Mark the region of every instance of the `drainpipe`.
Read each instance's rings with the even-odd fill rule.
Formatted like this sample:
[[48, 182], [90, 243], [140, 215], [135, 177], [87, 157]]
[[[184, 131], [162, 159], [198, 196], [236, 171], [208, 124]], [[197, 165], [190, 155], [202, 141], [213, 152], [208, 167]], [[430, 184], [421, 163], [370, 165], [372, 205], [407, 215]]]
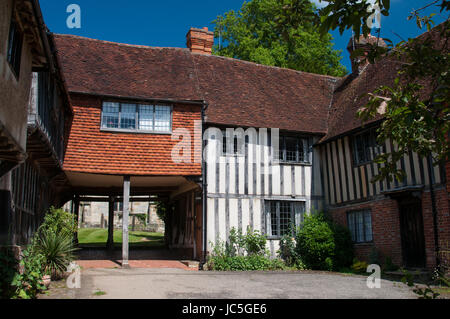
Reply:
[[203, 266], [206, 262], [207, 238], [207, 230], [206, 232], [207, 225], [206, 221], [207, 215], [207, 205], [206, 207], [207, 201], [207, 170], [206, 161], [204, 157], [204, 142], [203, 138], [205, 130], [205, 112], [209, 105], [204, 101], [203, 102], [201, 114], [202, 120], [202, 149], [201, 147], [202, 153], [202, 211], [202, 254], [200, 266], [200, 269], [203, 269]]
[[435, 249], [436, 267], [440, 267], [440, 260], [439, 253], [440, 249], [439, 244], [438, 223], [436, 201], [433, 183], [434, 183], [434, 181], [432, 177], [432, 160], [431, 156], [428, 156], [427, 159], [428, 172], [430, 184], [430, 194], [432, 207], [433, 223], [434, 238], [435, 244]]

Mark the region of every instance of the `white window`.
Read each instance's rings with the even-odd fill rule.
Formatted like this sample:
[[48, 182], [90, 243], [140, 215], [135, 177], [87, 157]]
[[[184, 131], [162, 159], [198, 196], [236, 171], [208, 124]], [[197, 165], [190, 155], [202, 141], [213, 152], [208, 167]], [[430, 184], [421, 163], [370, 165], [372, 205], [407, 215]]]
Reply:
[[347, 215], [348, 227], [352, 235], [353, 242], [358, 243], [370, 242], [373, 240], [372, 231], [371, 210], [362, 210], [360, 211], [356, 211], [348, 212]]
[[279, 153], [275, 151], [275, 154], [279, 154], [279, 158], [281, 162], [296, 163], [310, 163], [310, 158], [309, 153], [310, 155], [308, 139], [302, 138], [295, 136], [280, 136], [279, 145]]
[[104, 102], [102, 110], [102, 121], [101, 125], [102, 129], [115, 129], [127, 131], [141, 131], [159, 133], [170, 133], [172, 129], [172, 107], [168, 105], [157, 105], [137, 104], [110, 102]]
[[289, 231], [293, 231], [303, 223], [305, 211], [305, 203], [296, 201], [266, 201], [265, 204], [266, 211], [266, 215], [267, 235], [270, 237], [274, 237], [278, 238], [284, 235], [289, 233]]

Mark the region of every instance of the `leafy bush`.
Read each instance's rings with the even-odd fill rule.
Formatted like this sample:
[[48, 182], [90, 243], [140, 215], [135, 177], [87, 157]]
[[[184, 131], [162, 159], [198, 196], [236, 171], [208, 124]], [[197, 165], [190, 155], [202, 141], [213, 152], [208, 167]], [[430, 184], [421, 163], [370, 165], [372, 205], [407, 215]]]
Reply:
[[392, 259], [390, 256], [388, 256], [385, 258], [384, 269], [382, 270], [387, 271], [395, 271], [399, 269], [399, 266], [393, 264]]
[[299, 256], [296, 251], [296, 242], [294, 236], [293, 238], [290, 234], [286, 234], [281, 238], [280, 242], [280, 246], [279, 255], [285, 262], [287, 266], [294, 266], [299, 258]]
[[45, 232], [50, 231], [54, 233], [70, 233], [72, 234], [76, 232], [78, 226], [72, 214], [62, 209], [58, 209], [51, 207], [44, 217], [44, 220], [40, 227], [38, 232]]
[[267, 240], [266, 236], [260, 234], [258, 230], [254, 230], [250, 227], [247, 227], [247, 231], [245, 236], [240, 229], [238, 232], [235, 228], [231, 228], [228, 242], [226, 244], [226, 253], [228, 256], [245, 255], [264, 255], [266, 252], [266, 244]]
[[71, 214], [63, 210], [52, 207], [45, 216], [43, 222], [33, 237], [30, 245], [22, 252], [19, 262], [11, 251], [4, 251], [0, 253], [0, 298], [27, 299], [31, 299], [36, 297], [37, 293], [46, 289], [43, 283], [42, 279], [45, 274], [53, 274], [55, 277], [65, 271], [67, 266], [73, 259], [73, 234], [77, 229], [77, 224]]
[[208, 269], [212, 270], [221, 271], [245, 271], [268, 270], [273, 270], [284, 269], [284, 264], [281, 260], [277, 259], [271, 259], [263, 255], [251, 254], [253, 255], [239, 256], [228, 256], [224, 255], [220, 256], [211, 256], [208, 262]]
[[354, 251], [352, 239], [351, 234], [348, 228], [344, 226], [334, 223], [330, 222], [333, 234], [334, 241], [335, 245], [333, 261], [333, 269], [338, 269], [348, 267], [351, 265], [354, 257]]
[[71, 233], [67, 232], [63, 232], [55, 233], [48, 229], [41, 230], [36, 238], [35, 251], [43, 256], [43, 268], [46, 274], [51, 275], [52, 279], [60, 279], [65, 272], [69, 264], [74, 258], [74, 253], [76, 249], [73, 244], [73, 237]]
[[[295, 232], [290, 231], [280, 239], [280, 246], [279, 255], [289, 267], [295, 267], [298, 269], [307, 269], [329, 270], [345, 268], [351, 266], [354, 254], [353, 245], [350, 231], [345, 227], [335, 223], [322, 214], [316, 213], [306, 215], [301, 227], [297, 228]], [[295, 233], [295, 239], [289, 234]]]
[[34, 248], [31, 244], [26, 250], [22, 252], [22, 258], [20, 262], [20, 267], [24, 270], [21, 272], [17, 272], [14, 277], [11, 286], [15, 288], [14, 295], [10, 298], [17, 299], [31, 299], [35, 298], [37, 294], [41, 291], [46, 289], [43, 283], [42, 279], [44, 275], [43, 269], [42, 265], [44, 261], [44, 256], [40, 255]]
[[215, 245], [213, 246], [213, 250], [208, 259], [206, 266], [207, 269], [219, 271], [240, 271], [263, 270], [271, 270], [284, 269], [285, 266], [282, 260], [278, 259], [271, 259], [267, 256], [266, 243], [267, 239], [257, 231], [252, 230], [249, 226], [246, 234], [242, 234], [242, 232], [232, 228], [230, 231], [229, 240], [225, 243], [220, 241]]
[[0, 248], [0, 299], [7, 299], [11, 298], [14, 294], [14, 287], [11, 286], [11, 284], [19, 267], [19, 263], [15, 257], [13, 251], [9, 247]]
[[368, 263], [364, 261], [360, 261], [356, 259], [355, 258], [352, 266], [353, 267], [351, 267], [354, 272], [359, 273], [366, 273], [368, 265]]
[[334, 256], [336, 246], [334, 240], [334, 235], [332, 229], [329, 224], [321, 214], [314, 214], [305, 216], [304, 222], [301, 228], [296, 232], [296, 252], [308, 268], [323, 270], [332, 270], [333, 265], [332, 260]]

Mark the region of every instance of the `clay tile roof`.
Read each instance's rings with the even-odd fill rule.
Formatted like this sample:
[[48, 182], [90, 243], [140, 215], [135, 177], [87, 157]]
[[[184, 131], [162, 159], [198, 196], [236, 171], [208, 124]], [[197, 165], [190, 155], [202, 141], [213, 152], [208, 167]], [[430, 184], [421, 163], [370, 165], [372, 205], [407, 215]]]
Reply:
[[[369, 98], [368, 93], [372, 92], [383, 85], [393, 85], [395, 79], [402, 64], [393, 54], [389, 54], [375, 64], [369, 64], [363, 72], [358, 76], [351, 74], [341, 79], [336, 86], [329, 114], [328, 127], [328, 133], [322, 138], [321, 143], [360, 128], [363, 126], [361, 120], [357, 118], [356, 114], [359, 108], [367, 104]], [[418, 37], [419, 41], [430, 38], [437, 45], [445, 45], [445, 39], [440, 37], [440, 32], [445, 26], [445, 21], [428, 32], [424, 33]], [[423, 88], [419, 93], [425, 97], [431, 93], [430, 82], [424, 81], [419, 81]], [[383, 118], [380, 114], [378, 117], [366, 123], [367, 124], [381, 120]], [[450, 48], [450, 43], [447, 43], [447, 48]]]
[[200, 96], [194, 81], [195, 76], [192, 57], [188, 49], [160, 48], [121, 44], [69, 35], [55, 35], [55, 40], [67, 82], [69, 91], [102, 95], [122, 96], [129, 97], [183, 100], [199, 100]]
[[209, 103], [207, 114], [207, 122], [221, 124], [233, 124], [248, 127], [264, 127], [295, 131], [318, 133], [325, 133], [327, 128], [326, 118], [336, 78], [301, 72], [281, 68], [264, 66], [229, 58], [204, 55], [195, 55], [194, 60], [199, 71], [199, 84], [205, 100]]
[[327, 115], [335, 83], [337, 78], [260, 65], [239, 60], [209, 55], [191, 53], [188, 49], [172, 48], [159, 48], [121, 44], [66, 35], [56, 35], [55, 39], [67, 81], [69, 91], [106, 95], [159, 99], [192, 100], [208, 102], [207, 121], [211, 123], [237, 126], [272, 127], [286, 130], [326, 134], [327, 129]]
[[[396, 77], [400, 64], [394, 58], [387, 58], [375, 64], [369, 64], [364, 71], [357, 77], [353, 74], [348, 75], [341, 80], [335, 91], [330, 111], [328, 123], [328, 134], [322, 138], [321, 142], [324, 142], [335, 137], [361, 127], [363, 123], [356, 116], [358, 109], [367, 103], [369, 98], [367, 93], [373, 91], [382, 85], [391, 85]], [[366, 123], [374, 122], [382, 118], [381, 116]]]

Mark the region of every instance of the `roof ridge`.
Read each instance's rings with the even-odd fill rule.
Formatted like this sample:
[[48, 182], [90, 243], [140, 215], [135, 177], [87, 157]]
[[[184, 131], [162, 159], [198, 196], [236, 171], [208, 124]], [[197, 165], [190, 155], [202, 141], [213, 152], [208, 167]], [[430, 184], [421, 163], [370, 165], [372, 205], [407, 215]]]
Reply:
[[194, 55], [216, 58], [224, 59], [253, 65], [258, 66], [265, 68], [270, 68], [290, 71], [301, 74], [307, 74], [315, 76], [327, 78], [332, 79], [341, 79], [342, 77], [320, 74], [292, 69], [283, 67], [273, 66], [266, 65], [250, 61], [242, 60], [240, 59], [223, 56], [215, 55], [207, 55], [199, 53], [191, 53]]
[[56, 37], [73, 38], [77, 39], [103, 43], [108, 44], [127, 47], [132, 47], [146, 49], [170, 49], [182, 51], [189, 51], [189, 49], [188, 48], [168, 47], [161, 47], [145, 45], [141, 45], [124, 43], [116, 42], [105, 40], [91, 38], [83, 36], [74, 35], [68, 34], [62, 34], [54, 33], [52, 34]]
[[209, 55], [198, 53], [190, 52], [189, 48], [169, 47], [160, 47], [145, 45], [141, 45], [122, 43], [105, 40], [96, 39], [82, 36], [67, 34], [62, 34], [54, 33], [54, 36], [59, 37], [72, 38], [114, 45], [128, 47], [132, 47], [144, 49], [169, 49], [174, 50], [185, 51], [189, 52], [192, 56], [199, 56], [209, 58], [215, 58], [228, 60], [246, 64], [254, 65], [259, 67], [271, 69], [276, 69], [284, 71], [289, 71], [294, 72], [300, 74], [306, 74], [322, 78], [333, 79], [342, 79], [343, 77], [332, 76], [297, 70], [283, 67], [273, 66], [266, 65], [250, 61], [234, 58], [224, 56], [214, 55], [213, 54]]

